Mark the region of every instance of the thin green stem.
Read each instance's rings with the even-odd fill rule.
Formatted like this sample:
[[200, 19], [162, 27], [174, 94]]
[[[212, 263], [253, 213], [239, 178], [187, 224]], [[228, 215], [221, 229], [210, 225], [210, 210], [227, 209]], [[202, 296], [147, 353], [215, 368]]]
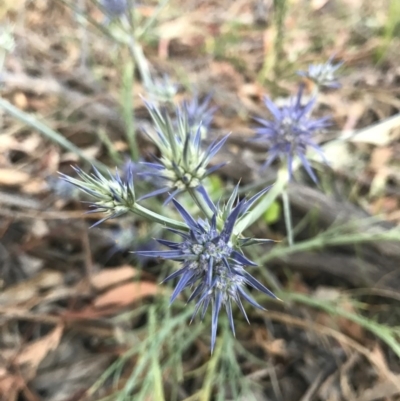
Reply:
[[361, 233], [337, 235], [323, 235], [295, 244], [291, 247], [276, 247], [257, 260], [258, 265], [273, 259], [286, 256], [292, 253], [308, 251], [317, 249], [321, 249], [327, 246], [336, 246], [352, 244], [353, 245], [360, 243], [375, 241], [400, 241], [400, 230], [396, 228], [387, 232], [373, 233]]
[[131, 57], [125, 64], [123, 72], [123, 85], [122, 89], [123, 93], [123, 100], [122, 107], [126, 128], [126, 136], [128, 140], [132, 161], [138, 161], [140, 156], [136, 138], [135, 121], [135, 113], [132, 100], [134, 91], [135, 79], [135, 69], [138, 65], [141, 72], [139, 61], [131, 51], [131, 47], [135, 45], [135, 10], [136, 12], [135, 2], [131, 0], [129, 11], [129, 19], [125, 14], [121, 19], [121, 23], [128, 34], [128, 44], [127, 44]]
[[240, 219], [235, 226], [234, 233], [237, 235], [241, 233], [259, 219], [284, 190], [289, 182], [289, 175], [286, 166], [278, 171], [277, 179], [271, 189], [255, 207], [247, 214]]
[[158, 223], [167, 227], [180, 230], [187, 231], [189, 230], [188, 226], [184, 223], [164, 216], [154, 212], [136, 203], [131, 210], [135, 214], [140, 216], [148, 220]]
[[133, 59], [126, 62], [123, 68], [122, 98], [121, 104], [122, 108], [126, 131], [126, 136], [128, 141], [131, 157], [133, 161], [139, 161], [139, 152], [136, 138], [134, 110], [133, 105], [132, 97], [134, 82], [134, 77], [135, 63]]
[[285, 20], [288, 8], [288, 0], [274, 0], [274, 15], [276, 30], [276, 34], [274, 46], [275, 59], [274, 70], [274, 74], [276, 78], [280, 74], [281, 64], [284, 49], [285, 27]]
[[128, 45], [130, 53], [132, 58], [135, 62], [138, 69], [143, 82], [146, 89], [152, 87], [152, 81], [150, 69], [150, 66], [143, 52], [142, 48], [132, 36]]
[[286, 189], [282, 191], [282, 196], [284, 215], [285, 224], [287, 233], [288, 243], [290, 247], [293, 246], [294, 242], [293, 235], [293, 231], [291, 213], [289, 198], [288, 192]]
[[208, 363], [206, 374], [204, 380], [204, 385], [203, 385], [199, 399], [199, 401], [209, 401], [211, 397], [212, 390], [216, 375], [217, 368], [222, 355], [223, 341], [220, 337], [215, 350], [212, 357]]
[[[154, 347], [151, 351], [152, 355], [151, 362], [151, 369], [153, 386], [152, 392], [157, 400], [161, 401], [165, 401], [165, 397], [163, 387], [162, 373], [159, 361], [160, 354], [160, 350], [158, 347]], [[149, 312], [149, 326], [150, 336], [156, 337], [157, 333], [157, 323], [156, 312], [154, 307], [152, 307]]]
[[127, 18], [122, 18], [121, 22], [124, 28], [128, 35], [127, 37], [128, 41], [127, 44], [132, 60], [136, 65], [138, 69], [145, 87], [148, 88], [152, 82], [149, 62], [144, 55], [142, 47], [137, 41], [138, 37], [137, 30], [134, 25], [135, 23], [135, 16], [134, 18], [135, 9], [134, 4], [130, 9], [130, 20]]

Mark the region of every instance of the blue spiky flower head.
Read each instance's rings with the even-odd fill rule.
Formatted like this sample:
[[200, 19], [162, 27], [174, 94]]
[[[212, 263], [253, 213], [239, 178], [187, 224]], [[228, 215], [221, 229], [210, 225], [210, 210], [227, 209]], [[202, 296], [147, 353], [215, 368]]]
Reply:
[[342, 63], [332, 64], [333, 57], [331, 57], [326, 63], [316, 64], [310, 64], [307, 71], [298, 71], [298, 75], [305, 77], [309, 79], [314, 82], [317, 86], [322, 87], [334, 89], [340, 88], [341, 85], [338, 81], [337, 74], [337, 70], [344, 64]]
[[145, 132], [158, 148], [161, 154], [159, 158], [155, 158], [156, 163], [144, 163], [148, 170], [144, 175], [163, 178], [165, 183], [164, 187], [152, 192], [141, 198], [143, 199], [164, 193], [171, 192], [171, 194], [166, 201], [167, 203], [178, 194], [182, 192], [200, 187], [204, 178], [222, 166], [227, 163], [222, 163], [212, 167], [208, 167], [209, 162], [225, 143], [227, 136], [219, 140], [215, 140], [207, 149], [203, 150], [201, 144], [201, 129], [200, 125], [196, 130], [190, 127], [188, 114], [182, 108], [177, 108], [175, 123], [165, 110], [161, 110], [153, 104], [145, 102], [154, 124], [154, 130]]
[[257, 118], [256, 120], [263, 126], [256, 129], [256, 136], [255, 140], [266, 143], [269, 147], [269, 156], [263, 167], [269, 166], [277, 157], [287, 162], [288, 169], [290, 178], [292, 175], [292, 167], [294, 157], [299, 157], [302, 164], [314, 182], [318, 181], [305, 155], [308, 148], [312, 148], [320, 154], [325, 160], [322, 149], [312, 140], [315, 133], [324, 129], [329, 125], [328, 118], [313, 119], [310, 115], [315, 103], [315, 98], [310, 100], [303, 106], [302, 101], [303, 87], [300, 87], [296, 96], [290, 99], [289, 104], [281, 107], [279, 107], [268, 98], [263, 99], [272, 116], [270, 120]]
[[[171, 297], [172, 303], [184, 289], [189, 287], [193, 290], [187, 302], [195, 300], [196, 304], [192, 320], [200, 311], [202, 320], [210, 304], [212, 309], [211, 349], [214, 348], [216, 338], [218, 318], [221, 308], [225, 306], [232, 331], [234, 332], [234, 326], [232, 310], [232, 303], [236, 303], [246, 318], [247, 316], [241, 300], [243, 298], [257, 308], [264, 309], [247, 292], [244, 288], [248, 285], [276, 299], [275, 295], [245, 270], [246, 266], [256, 266], [256, 264], [244, 256], [241, 248], [250, 244], [249, 239], [240, 239], [234, 233], [234, 228], [237, 221], [250, 207], [256, 201], [267, 191], [265, 189], [248, 200], [244, 199], [239, 202], [233, 207], [234, 200], [237, 195], [237, 187], [223, 210], [212, 205], [214, 212], [211, 219], [201, 219], [195, 220], [190, 214], [180, 203], [173, 199], [173, 203], [189, 228], [189, 232], [169, 229], [183, 239], [179, 242], [160, 239], [156, 241], [171, 249], [164, 251], [141, 251], [137, 253], [142, 256], [157, 257], [181, 262], [181, 268], [170, 275], [164, 281], [180, 277]], [[208, 197], [206, 202], [210, 202]]]

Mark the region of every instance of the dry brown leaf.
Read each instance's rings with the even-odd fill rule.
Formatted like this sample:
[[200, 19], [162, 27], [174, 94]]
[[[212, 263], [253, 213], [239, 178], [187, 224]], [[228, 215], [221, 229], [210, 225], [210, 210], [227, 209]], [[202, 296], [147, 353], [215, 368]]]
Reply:
[[2, 134], [0, 137], [0, 150], [1, 152], [5, 152], [16, 149], [19, 149], [20, 144], [15, 137], [6, 134]]
[[393, 149], [389, 147], [378, 147], [373, 150], [371, 157], [370, 168], [376, 173], [371, 183], [369, 194], [371, 197], [380, 195], [384, 193], [386, 186], [391, 170], [388, 166], [391, 159], [393, 155]]
[[392, 158], [393, 154], [393, 148], [389, 147], [376, 147], [372, 152], [370, 165], [371, 166], [369, 167], [375, 171], [381, 170], [380, 169], [385, 167], [389, 163]]
[[386, 358], [383, 351], [379, 344], [376, 343], [374, 347], [371, 352], [371, 357], [373, 358], [376, 368], [377, 366], [385, 378], [390, 378], [393, 374], [389, 368], [387, 362]]
[[374, 362], [375, 366], [378, 370], [380, 375], [384, 378], [384, 381], [378, 383], [373, 387], [364, 391], [364, 392], [356, 401], [371, 401], [381, 399], [395, 395], [400, 393], [400, 375], [396, 375], [392, 372], [388, 366], [386, 358], [380, 346], [376, 344], [371, 352], [371, 357]]
[[194, 36], [203, 36], [207, 33], [205, 29], [204, 24], [200, 21], [201, 17], [199, 13], [193, 12], [195, 13], [187, 14], [187, 13], [182, 16], [172, 20], [160, 24], [157, 29], [157, 32], [160, 38], [170, 40], [178, 39], [186, 43]]
[[0, 293], [0, 305], [16, 305], [28, 301], [32, 301], [35, 296], [43, 289], [49, 289], [61, 285], [63, 282], [63, 276], [60, 272], [49, 270], [43, 270], [32, 278], [17, 284]]
[[26, 369], [24, 376], [29, 380], [34, 377], [37, 369], [42, 360], [45, 358], [48, 353], [56, 349], [58, 346], [62, 337], [64, 327], [60, 324], [55, 327], [55, 329], [45, 336], [36, 341], [26, 345], [20, 352], [17, 356], [14, 362], [19, 365], [20, 369]]
[[314, 11], [316, 11], [322, 8], [327, 4], [329, 0], [312, 0], [311, 5]]
[[360, 354], [354, 352], [341, 367], [339, 370], [339, 380], [341, 391], [344, 396], [345, 400], [355, 400], [356, 396], [352, 383], [351, 376], [350, 372], [354, 367], [360, 360]]
[[37, 195], [42, 193], [48, 191], [48, 185], [43, 179], [37, 178], [33, 178], [28, 182], [24, 185], [22, 186], [21, 191], [24, 193], [32, 195]]
[[275, 340], [264, 342], [264, 346], [268, 353], [278, 356], [287, 357], [288, 353], [287, 351], [286, 342], [282, 339], [275, 339]]
[[390, 213], [386, 216], [387, 220], [391, 221], [396, 222], [399, 224], [400, 224], [400, 210], [396, 210], [396, 211]]
[[24, 9], [26, 0], [2, 0], [0, 3], [1, 4], [0, 11], [0, 20], [3, 20], [7, 15], [7, 13], [14, 12], [19, 12]]
[[25, 94], [21, 92], [18, 92], [14, 94], [13, 98], [13, 102], [17, 108], [24, 110], [28, 107], [28, 102], [27, 98]]
[[354, 143], [367, 143], [378, 146], [383, 146], [387, 145], [400, 137], [400, 113], [395, 115], [377, 123], [366, 128], [362, 129], [351, 135], [350, 141]]
[[134, 283], [128, 283], [112, 289], [100, 296], [95, 300], [93, 304], [94, 308], [104, 308], [109, 307], [112, 305], [126, 306], [138, 300], [150, 295], [155, 295], [159, 289], [155, 283], [147, 282], [136, 282]]
[[0, 185], [9, 186], [16, 186], [21, 185], [29, 181], [31, 177], [28, 173], [18, 170], [11, 168], [0, 168]]
[[32, 287], [32, 288], [28, 285], [18, 284], [7, 289], [7, 290], [0, 293], [0, 305], [13, 305], [21, 303], [29, 300], [33, 298], [37, 293], [36, 288]]
[[[364, 340], [365, 333], [362, 327], [356, 323], [339, 315], [335, 318], [325, 313], [319, 313], [316, 320], [320, 323], [333, 328], [339, 327], [341, 332], [345, 333], [350, 337], [360, 341]], [[314, 295], [316, 299], [327, 301], [337, 301], [340, 308], [347, 312], [356, 314], [356, 312], [352, 303], [341, 291], [335, 288], [320, 286], [315, 290]]]
[[0, 152], [6, 152], [14, 150], [17, 150], [25, 153], [30, 154], [35, 151], [38, 147], [43, 145], [43, 139], [38, 135], [32, 134], [22, 140], [18, 140], [14, 137], [6, 134], [0, 136]]
[[[363, 328], [358, 324], [352, 321], [342, 317], [338, 317], [337, 321], [340, 328], [342, 332], [346, 334], [350, 337], [355, 339], [361, 342], [363, 342], [365, 338], [365, 332]], [[353, 304], [348, 299], [342, 299], [344, 300], [340, 303], [340, 307], [347, 312], [354, 314], [356, 314]]]
[[[22, 378], [18, 376], [6, 373], [6, 374], [0, 376], [0, 401], [4, 400], [5, 401], [16, 401], [19, 392], [24, 386], [24, 382]], [[6, 399], [2, 397], [6, 395]]]
[[91, 277], [91, 283], [94, 288], [100, 291], [104, 289], [124, 281], [131, 279], [137, 275], [137, 270], [128, 265], [117, 268], [109, 269], [104, 269], [99, 272]]
[[380, 197], [375, 201], [371, 203], [370, 208], [372, 214], [380, 214], [382, 213], [387, 214], [398, 213], [399, 211], [399, 202], [396, 196], [383, 196], [381, 197]]
[[277, 339], [271, 338], [270, 334], [266, 330], [260, 329], [255, 331], [255, 342], [259, 345], [268, 353], [273, 355], [277, 355], [285, 357], [288, 355], [286, 343], [283, 339]]
[[365, 102], [357, 101], [350, 103], [347, 108], [347, 113], [346, 118], [347, 118], [342, 129], [344, 132], [354, 130], [361, 117], [362, 117], [366, 110], [366, 106]]
[[41, 160], [41, 164], [43, 169], [44, 169], [49, 173], [56, 174], [59, 169], [60, 161], [60, 155], [59, 150], [55, 147], [51, 147], [44, 156]]
[[400, 383], [400, 375], [397, 375], [392, 378], [396, 381], [394, 382], [391, 380], [387, 380], [383, 382], [379, 382], [373, 387], [364, 391], [362, 395], [354, 401], [376, 401], [385, 399], [386, 400], [395, 395], [400, 393], [398, 386], [396, 383]]

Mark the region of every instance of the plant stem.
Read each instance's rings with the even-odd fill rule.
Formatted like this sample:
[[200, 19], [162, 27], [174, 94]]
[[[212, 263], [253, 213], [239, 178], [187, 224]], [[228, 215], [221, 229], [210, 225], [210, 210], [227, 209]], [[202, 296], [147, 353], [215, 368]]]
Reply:
[[150, 66], [143, 52], [142, 48], [132, 36], [128, 45], [130, 53], [132, 58], [135, 62], [140, 73], [141, 78], [143, 82], [145, 88], [151, 88], [152, 84], [151, 72], [150, 71]]
[[286, 189], [282, 191], [282, 197], [284, 213], [285, 226], [286, 226], [288, 242], [290, 247], [292, 247], [294, 243], [293, 236], [292, 222], [291, 215], [290, 205], [288, 192]]
[[150, 210], [136, 203], [131, 210], [135, 214], [140, 216], [148, 220], [158, 223], [167, 227], [180, 230], [187, 231], [189, 230], [188, 226], [184, 223], [161, 215]]
[[219, 338], [215, 351], [212, 356], [212, 357], [208, 363], [206, 374], [204, 380], [204, 384], [202, 388], [201, 393], [199, 397], [199, 401], [208, 401], [210, 400], [217, 369], [222, 353], [222, 349], [223, 343], [222, 338]]
[[287, 185], [289, 181], [289, 176], [287, 168], [283, 166], [278, 172], [277, 179], [271, 189], [262, 199], [250, 212], [240, 219], [238, 221], [234, 229], [234, 234], [238, 235], [241, 233], [259, 219], [277, 198], [284, 190]]
[[123, 68], [122, 98], [122, 108], [126, 130], [126, 136], [128, 141], [131, 157], [133, 161], [139, 161], [139, 153], [136, 138], [135, 126], [134, 121], [134, 113], [132, 97], [132, 91], [134, 84], [134, 77], [135, 63], [133, 59], [126, 62]]
[[[156, 399], [160, 401], [165, 401], [163, 386], [162, 373], [159, 361], [160, 354], [160, 350], [158, 347], [154, 347], [151, 351], [152, 355], [151, 362], [151, 371], [153, 379], [153, 383], [154, 387], [153, 389], [153, 393]], [[155, 309], [156, 308], [152, 307], [149, 312], [149, 326], [150, 336], [155, 337], [157, 334], [157, 319]]]
[[353, 245], [360, 243], [375, 241], [400, 241], [400, 232], [398, 227], [387, 232], [373, 233], [358, 233], [354, 234], [332, 235], [331, 236], [323, 235], [304, 241], [295, 244], [291, 247], [276, 247], [256, 261], [261, 264], [273, 259], [286, 256], [291, 253], [308, 251], [323, 248], [327, 246], [336, 246], [352, 244]]
[[274, 72], [275, 78], [279, 76], [280, 71], [281, 67], [281, 62], [283, 54], [283, 48], [285, 33], [285, 19], [287, 12], [287, 0], [274, 0], [274, 15], [276, 30], [276, 34], [274, 46], [275, 60], [274, 68]]

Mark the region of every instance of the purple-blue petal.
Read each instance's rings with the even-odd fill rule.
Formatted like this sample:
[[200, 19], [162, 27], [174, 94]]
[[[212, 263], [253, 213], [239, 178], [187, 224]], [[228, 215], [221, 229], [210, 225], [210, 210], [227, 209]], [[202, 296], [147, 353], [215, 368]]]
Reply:
[[174, 199], [172, 199], [172, 201], [174, 204], [179, 213], [185, 221], [188, 226], [193, 230], [194, 228], [194, 231], [197, 227], [198, 226], [196, 222], [193, 218], [184, 208], [179, 202]]
[[244, 256], [244, 255], [237, 251], [233, 250], [231, 254], [231, 258], [240, 264], [246, 266], [257, 266], [257, 264], [253, 262]]

